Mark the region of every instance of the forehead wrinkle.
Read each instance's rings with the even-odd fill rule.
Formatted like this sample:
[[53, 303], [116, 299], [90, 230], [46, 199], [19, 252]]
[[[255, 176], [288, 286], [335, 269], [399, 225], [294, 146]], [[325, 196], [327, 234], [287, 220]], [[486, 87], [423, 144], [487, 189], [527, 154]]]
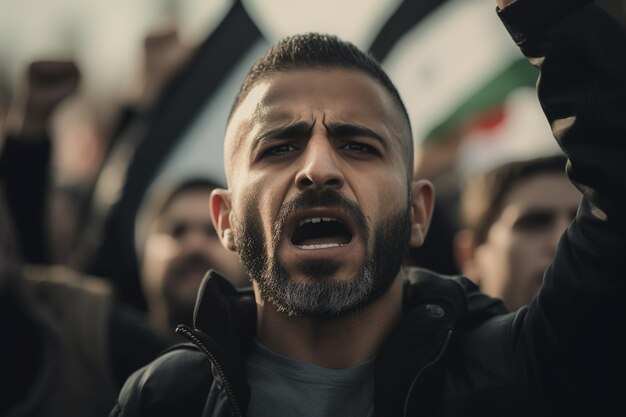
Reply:
[[293, 121], [284, 125], [282, 124], [276, 127], [272, 127], [266, 130], [262, 131], [253, 138], [255, 145], [259, 140], [266, 139], [277, 139], [289, 137], [310, 135], [314, 125], [306, 121]]
[[407, 166], [407, 170], [412, 179], [414, 145], [410, 123], [404, 114], [401, 106], [379, 81], [367, 74], [356, 71], [358, 74], [363, 75], [371, 81], [379, 93], [377, 96], [382, 106], [381, 112], [376, 114], [381, 114], [385, 117], [378, 118], [379, 122], [377, 126], [373, 129], [371, 122], [372, 118], [360, 115], [351, 108], [342, 109], [342, 114], [332, 118], [335, 119], [326, 123], [328, 124], [351, 124], [366, 127], [388, 140], [388, 145], [392, 144], [391, 139], [395, 139], [405, 156], [402, 158]]

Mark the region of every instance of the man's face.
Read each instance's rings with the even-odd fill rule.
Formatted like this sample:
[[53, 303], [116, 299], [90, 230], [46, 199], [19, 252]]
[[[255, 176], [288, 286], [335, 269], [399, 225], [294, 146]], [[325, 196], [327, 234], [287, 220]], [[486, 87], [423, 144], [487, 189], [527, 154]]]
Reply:
[[563, 173], [555, 172], [535, 175], [521, 181], [512, 188], [504, 199], [501, 213], [489, 230], [486, 241], [477, 247], [475, 257], [478, 276], [481, 288], [484, 292], [502, 299], [510, 310], [514, 310], [529, 303], [531, 299], [539, 289], [545, 270], [553, 260], [558, 240], [575, 216], [580, 198], [580, 194]]
[[[212, 223], [210, 213], [210, 190], [198, 189], [190, 189], [181, 192], [168, 204], [151, 229], [146, 241], [142, 266], [142, 283], [149, 302], [154, 305], [160, 302], [165, 301], [171, 317], [176, 320], [189, 320], [193, 311], [197, 290], [203, 277], [209, 269], [214, 268], [234, 280], [244, 276], [243, 269], [236, 254], [225, 250], [218, 238]], [[155, 299], [160, 300], [151, 303]]]
[[403, 255], [409, 240], [411, 217], [406, 159], [410, 137], [407, 125], [389, 93], [373, 79], [359, 72], [337, 69], [323, 70], [297, 70], [271, 74], [257, 83], [233, 115], [226, 135], [226, 163], [230, 189], [228, 221], [233, 232], [235, 246], [265, 300], [287, 313], [315, 317], [335, 317], [358, 310], [383, 294], [397, 276]]

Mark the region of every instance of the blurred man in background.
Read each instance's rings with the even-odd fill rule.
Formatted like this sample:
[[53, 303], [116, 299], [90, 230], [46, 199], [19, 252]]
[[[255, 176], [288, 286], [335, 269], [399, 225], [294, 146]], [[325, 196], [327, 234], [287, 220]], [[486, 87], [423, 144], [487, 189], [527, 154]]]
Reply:
[[197, 291], [202, 279], [210, 268], [231, 277], [233, 285], [240, 287], [247, 285], [248, 281], [243, 267], [235, 253], [228, 251], [222, 246], [211, 220], [210, 209], [210, 193], [218, 186], [206, 178], [190, 178], [175, 186], [164, 184], [151, 192], [138, 217], [137, 234], [137, 244], [142, 288], [148, 305], [148, 316], [152, 324], [168, 338], [173, 338], [175, 326], [182, 323], [191, 324]]
[[522, 161], [510, 162], [470, 178], [462, 193], [460, 209], [464, 227], [458, 234], [455, 241], [457, 259], [463, 274], [475, 280], [485, 293], [503, 300], [508, 310], [513, 311], [529, 303], [541, 286], [544, 272], [553, 259], [559, 239], [576, 214], [581, 195], [567, 178], [565, 171], [566, 158], [560, 155]]
[[[212, 267], [232, 277], [236, 286], [246, 285], [245, 275], [236, 255], [225, 250], [217, 238], [211, 222], [209, 204], [210, 192], [217, 186], [206, 178], [190, 178], [179, 184], [156, 184], [148, 197], [138, 218], [137, 237], [137, 251], [140, 270], [135, 279], [141, 283], [142, 295], [147, 305], [147, 318], [167, 338], [173, 338], [172, 326], [181, 323], [190, 323], [197, 289], [203, 276]], [[29, 68], [23, 93], [18, 95], [7, 124], [6, 153], [0, 159], [0, 174], [7, 189], [11, 211], [16, 223], [20, 248], [29, 264], [55, 264], [55, 259], [51, 254], [51, 248], [64, 244], [65, 240], [50, 232], [59, 224], [65, 225], [64, 219], [69, 219], [77, 228], [79, 207], [61, 212], [51, 223], [48, 213], [50, 188], [54, 188], [50, 176], [52, 145], [48, 132], [51, 116], [58, 105], [76, 91], [79, 79], [78, 69], [72, 61], [34, 62]], [[120, 299], [119, 276], [102, 276], [112, 282], [116, 296]], [[109, 168], [103, 176], [113, 174]], [[133, 308], [143, 310], [134, 303]], [[125, 148], [122, 141], [119, 147]]]

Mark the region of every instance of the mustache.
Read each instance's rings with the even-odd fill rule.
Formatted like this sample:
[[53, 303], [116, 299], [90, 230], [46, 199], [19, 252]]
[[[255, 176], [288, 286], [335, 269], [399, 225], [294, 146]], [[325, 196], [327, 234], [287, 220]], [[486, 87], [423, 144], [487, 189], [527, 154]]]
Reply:
[[368, 222], [359, 205], [333, 189], [326, 188], [321, 190], [313, 189], [308, 189], [303, 192], [291, 200], [283, 204], [273, 224], [273, 228], [274, 236], [280, 236], [283, 229], [286, 223], [291, 216], [298, 211], [304, 209], [324, 207], [327, 208], [338, 208], [347, 212], [355, 221], [360, 232], [366, 235], [370, 227]]

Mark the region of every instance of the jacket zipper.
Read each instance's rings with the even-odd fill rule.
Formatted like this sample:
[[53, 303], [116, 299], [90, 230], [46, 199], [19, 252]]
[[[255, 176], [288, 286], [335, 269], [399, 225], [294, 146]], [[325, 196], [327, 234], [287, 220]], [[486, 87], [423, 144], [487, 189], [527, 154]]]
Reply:
[[448, 330], [444, 343], [437, 356], [430, 361], [426, 364], [418, 371], [413, 380], [406, 395], [405, 400], [403, 414], [404, 417], [407, 417], [409, 401], [417, 381], [422, 374], [427, 369], [439, 360], [442, 356], [447, 347], [452, 334], [453, 329], [451, 326]]
[[221, 365], [219, 363], [214, 356], [202, 342], [187, 326], [182, 325], [177, 327], [176, 332], [182, 334], [201, 350], [210, 360], [223, 383], [224, 388], [237, 417], [243, 417], [240, 407], [237, 401], [232, 388]]

